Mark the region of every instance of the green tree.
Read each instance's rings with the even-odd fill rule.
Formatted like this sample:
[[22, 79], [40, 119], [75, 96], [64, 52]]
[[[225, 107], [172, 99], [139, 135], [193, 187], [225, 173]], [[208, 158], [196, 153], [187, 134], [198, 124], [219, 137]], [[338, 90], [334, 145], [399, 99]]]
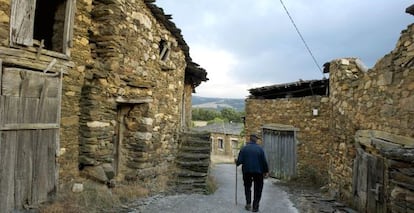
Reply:
[[193, 108], [192, 111], [192, 120], [195, 120], [208, 121], [212, 120], [217, 117], [220, 117], [220, 113], [214, 110], [210, 109], [197, 108]]
[[223, 108], [220, 113], [222, 118], [231, 122], [235, 122], [240, 123], [242, 122], [242, 117], [244, 113], [242, 112], [238, 112], [232, 108]]

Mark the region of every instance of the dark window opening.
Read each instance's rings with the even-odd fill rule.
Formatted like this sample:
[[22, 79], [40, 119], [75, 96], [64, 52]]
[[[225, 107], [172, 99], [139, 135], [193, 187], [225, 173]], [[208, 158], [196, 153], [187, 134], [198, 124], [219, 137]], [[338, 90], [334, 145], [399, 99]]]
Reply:
[[65, 19], [66, 0], [37, 0], [36, 5], [34, 25], [34, 30], [33, 38], [41, 43], [43, 39], [44, 48], [50, 50], [58, 52], [63, 52], [63, 39]]
[[218, 141], [218, 149], [224, 149], [224, 146], [223, 139], [219, 138]]
[[159, 45], [160, 51], [160, 58], [162, 61], [166, 61], [168, 59], [170, 51], [169, 46], [167, 41], [163, 40], [161, 40]]

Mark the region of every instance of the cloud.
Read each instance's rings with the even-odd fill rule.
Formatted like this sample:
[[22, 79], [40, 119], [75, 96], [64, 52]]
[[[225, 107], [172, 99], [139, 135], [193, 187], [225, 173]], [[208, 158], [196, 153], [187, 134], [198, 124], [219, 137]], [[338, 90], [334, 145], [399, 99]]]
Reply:
[[[244, 97], [248, 94], [247, 90], [256, 86], [260, 86], [292, 82], [301, 79], [307, 80], [323, 78], [322, 74], [310, 56], [278, 0], [257, 0], [253, 1], [241, 0], [180, 0], [179, 4], [169, 0], [157, 0], [157, 4], [173, 15], [173, 20], [182, 31], [185, 39], [190, 47], [190, 53], [195, 62], [207, 69], [209, 81], [200, 85], [196, 90], [199, 96], [218, 97]], [[401, 30], [405, 29], [407, 25], [412, 23], [412, 16], [404, 13], [406, 7], [412, 4], [411, 0], [392, 1], [388, 0], [370, 0], [366, 1], [354, 0], [302, 0], [288, 1], [283, 1], [312, 51], [320, 66], [326, 62], [343, 57], [359, 57], [369, 67], [373, 66], [375, 62], [394, 48]]]
[[221, 97], [244, 98], [245, 95], [247, 95], [247, 88], [245, 85], [235, 84], [234, 77], [230, 72], [236, 66], [241, 62], [237, 60], [234, 54], [218, 47], [213, 45], [208, 45], [203, 44], [199, 45], [194, 45], [192, 49], [192, 58], [199, 63], [205, 65], [204, 67], [208, 72], [208, 77], [210, 80], [196, 88], [197, 94], [201, 94], [205, 97]]

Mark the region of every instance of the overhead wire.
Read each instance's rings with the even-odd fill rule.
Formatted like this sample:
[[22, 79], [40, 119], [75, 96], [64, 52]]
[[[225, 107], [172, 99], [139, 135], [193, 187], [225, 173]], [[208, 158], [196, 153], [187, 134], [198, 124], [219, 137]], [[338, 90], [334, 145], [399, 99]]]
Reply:
[[289, 18], [295, 29], [302, 41], [311, 57], [312, 57], [313, 61], [319, 70], [322, 74], [323, 76], [324, 74], [322, 70], [321, 67], [317, 61], [313, 53], [309, 47], [307, 43], [299, 30], [296, 24], [282, 0], [280, 0], [280, 2], [282, 5], [285, 11]]

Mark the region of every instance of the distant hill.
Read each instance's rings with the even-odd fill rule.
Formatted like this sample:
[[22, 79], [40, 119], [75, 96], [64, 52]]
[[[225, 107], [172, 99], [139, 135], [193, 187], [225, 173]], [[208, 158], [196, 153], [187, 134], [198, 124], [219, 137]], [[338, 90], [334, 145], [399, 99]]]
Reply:
[[244, 99], [240, 99], [220, 98], [213, 98], [205, 97], [193, 96], [192, 99], [192, 107], [195, 108], [200, 108], [213, 109], [220, 110], [224, 108], [232, 108], [236, 110], [237, 111], [244, 111], [245, 107], [245, 101]]

